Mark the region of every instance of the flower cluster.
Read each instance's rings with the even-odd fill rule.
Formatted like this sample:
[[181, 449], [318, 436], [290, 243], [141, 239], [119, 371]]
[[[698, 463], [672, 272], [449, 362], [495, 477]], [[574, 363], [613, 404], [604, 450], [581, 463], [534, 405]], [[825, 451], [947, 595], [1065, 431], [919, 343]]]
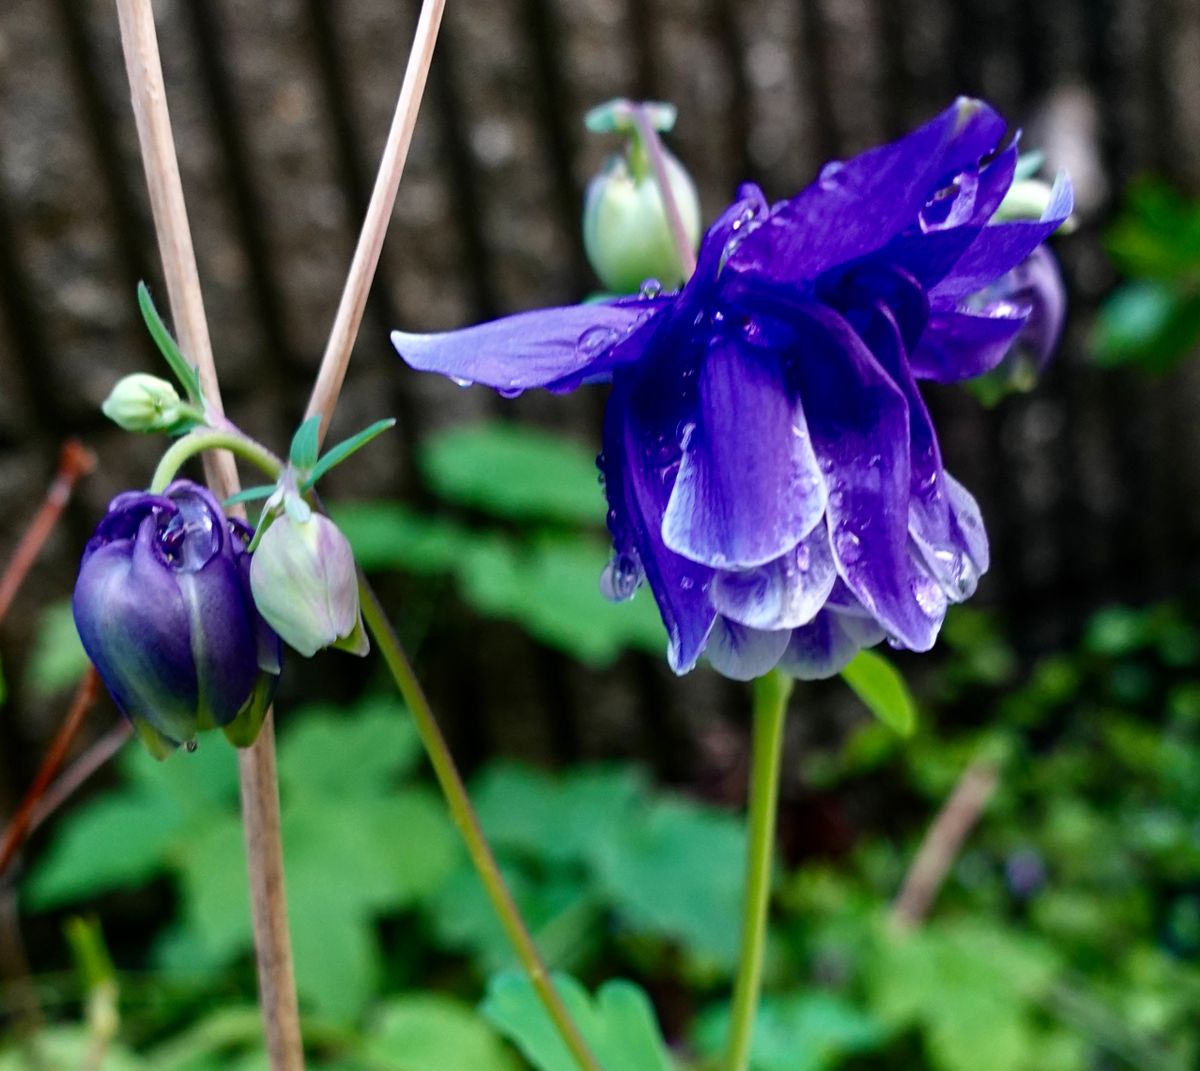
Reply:
[[654, 292], [605, 304], [541, 310], [438, 336], [395, 333], [394, 344], [408, 364], [513, 393], [532, 386], [565, 391], [587, 382], [611, 380], [602, 457], [615, 555], [602, 583], [610, 597], [623, 598], [648, 582], [668, 630], [670, 663], [678, 673], [691, 669], [704, 651], [718, 671], [735, 678], [752, 678], [776, 666], [802, 679], [838, 672], [859, 649], [887, 638], [896, 646], [924, 652], [933, 645], [948, 605], [970, 596], [989, 561], [986, 537], [975, 500], [943, 467], [938, 441], [917, 380], [956, 381], [988, 372], [1028, 328], [1031, 306], [1012, 293], [992, 291], [1070, 215], [1073, 197], [1065, 176], [1056, 182], [1040, 220], [992, 220], [1013, 179], [1017, 144], [1004, 145], [1005, 123], [986, 103], [964, 98], [903, 140], [824, 167], [815, 184], [771, 207], [756, 187], [747, 186], [704, 236], [695, 273], [677, 294]]
[[150, 749], [160, 756], [194, 739], [198, 730], [226, 727], [240, 743], [253, 739], [281, 672], [281, 643], [255, 608], [250, 587], [249, 527], [239, 520], [227, 518], [210, 491], [182, 479], [170, 485], [162, 495], [130, 491], [116, 496], [85, 549], [72, 602], [76, 625], [86, 651], [121, 711], [131, 720]]

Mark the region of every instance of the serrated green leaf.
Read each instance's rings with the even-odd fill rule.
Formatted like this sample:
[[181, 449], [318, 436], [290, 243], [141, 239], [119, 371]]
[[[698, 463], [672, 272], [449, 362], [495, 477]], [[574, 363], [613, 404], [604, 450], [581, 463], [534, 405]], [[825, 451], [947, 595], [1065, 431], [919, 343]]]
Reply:
[[719, 969], [730, 972], [736, 960], [746, 845], [745, 827], [736, 815], [684, 799], [665, 797], [642, 809], [641, 817], [596, 846], [596, 862], [603, 890], [626, 929], [676, 943]]
[[279, 776], [283, 791], [298, 794], [316, 794], [336, 798], [347, 793], [357, 796], [378, 794], [414, 768], [422, 753], [421, 743], [406, 707], [397, 699], [383, 696], [360, 701], [350, 719], [343, 708], [332, 705], [313, 705], [293, 713], [290, 726], [279, 747]]
[[179, 810], [168, 803], [142, 795], [121, 793], [102, 798], [62, 819], [54, 841], [21, 888], [27, 909], [45, 910], [93, 897], [111, 890], [139, 886], [168, 870], [170, 848], [185, 822]]
[[451, 572], [463, 546], [473, 537], [463, 529], [440, 519], [419, 514], [397, 503], [379, 502], [338, 503], [330, 508], [330, 515], [351, 544], [357, 561], [367, 573], [393, 568], [424, 575]]
[[187, 362], [170, 332], [163, 321], [144, 282], [139, 282], [137, 290], [137, 300], [145, 325], [171, 370], [191, 401], [199, 403], [202, 399], [202, 391], [196, 369]]
[[842, 671], [841, 676], [858, 697], [878, 719], [902, 736], [909, 736], [915, 731], [917, 715], [916, 704], [902, 676], [887, 659], [873, 651], [863, 649]]
[[77, 634], [70, 600], [65, 600], [45, 606], [39, 619], [33, 647], [26, 670], [26, 682], [34, 694], [40, 697], [52, 696], [76, 684], [89, 665], [89, 661]]
[[515, 621], [534, 637], [592, 666], [608, 665], [626, 649], [637, 649], [660, 655], [666, 651], [666, 635], [652, 598], [646, 592], [628, 602], [613, 604], [599, 593], [599, 578], [611, 552], [602, 544], [587, 538], [548, 539], [523, 547], [498, 537], [469, 544], [456, 562], [464, 599], [485, 614]]
[[395, 426], [396, 422], [395, 418], [387, 418], [375, 422], [363, 430], [334, 446], [316, 462], [303, 486], [307, 489], [313, 485], [329, 471], [366, 445], [379, 435]]
[[522, 1066], [513, 1056], [490, 1025], [472, 1009], [447, 997], [434, 994], [416, 994], [391, 1000], [379, 1013], [364, 1043], [364, 1051], [370, 1062], [411, 1071], [521, 1071]]
[[317, 463], [319, 451], [321, 416], [317, 414], [308, 418], [297, 428], [290, 445], [289, 460], [294, 467], [301, 470], [309, 470]]
[[[830, 1071], [843, 1065], [847, 1057], [877, 1050], [887, 1038], [887, 1032], [875, 1018], [843, 997], [829, 992], [813, 991], [782, 997], [764, 997], [755, 1022], [750, 1060], [750, 1071]], [[718, 1057], [725, 1051], [730, 1019], [729, 1005], [722, 1005], [701, 1015], [691, 1034], [701, 1052]]]
[[[570, 1013], [600, 1065], [622, 1071], [672, 1071], [673, 1065], [661, 1036], [650, 1001], [639, 987], [631, 982], [617, 980], [604, 983], [593, 1000], [574, 978], [557, 973], [553, 981]], [[530, 982], [522, 975], [507, 972], [492, 979], [482, 1009], [483, 1015], [517, 1046], [538, 1071], [578, 1071], [578, 1066], [545, 1012]]]
[[605, 507], [592, 454], [572, 441], [548, 433], [512, 425], [495, 423], [446, 430], [424, 442], [417, 459], [434, 492], [447, 499], [502, 518], [595, 524], [603, 523]]

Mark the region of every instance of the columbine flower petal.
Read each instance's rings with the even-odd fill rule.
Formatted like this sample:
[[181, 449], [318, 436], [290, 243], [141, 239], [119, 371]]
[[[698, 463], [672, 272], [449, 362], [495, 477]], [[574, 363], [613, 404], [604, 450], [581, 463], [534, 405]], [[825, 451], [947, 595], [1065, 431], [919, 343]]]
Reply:
[[[1022, 336], [1041, 354], [1056, 331], [1062, 299], [1028, 258], [1071, 211], [1070, 183], [1059, 180], [1041, 220], [996, 223], [993, 219], [1013, 180], [1017, 139], [1001, 146], [1005, 124], [985, 103], [962, 99], [907, 138], [824, 169], [816, 183], [795, 197], [768, 208], [759, 190], [747, 186], [703, 238], [693, 276], [678, 294], [518, 318], [440, 338], [397, 336], [397, 347], [410, 363], [509, 391], [539, 384], [560, 390], [612, 374], [602, 454], [615, 556], [601, 583], [607, 595], [623, 599], [645, 579], [667, 625], [671, 667], [683, 673], [705, 652], [721, 674], [744, 680], [777, 666], [801, 678], [826, 677], [841, 670], [858, 650], [884, 639], [917, 651], [932, 647], [949, 603], [968, 597], [988, 565], [987, 542], [976, 501], [945, 471], [936, 434], [916, 380], [950, 381], [984, 373], [999, 363], [1042, 303], [1051, 329]], [[604, 340], [585, 361], [578, 352], [582, 336]]]

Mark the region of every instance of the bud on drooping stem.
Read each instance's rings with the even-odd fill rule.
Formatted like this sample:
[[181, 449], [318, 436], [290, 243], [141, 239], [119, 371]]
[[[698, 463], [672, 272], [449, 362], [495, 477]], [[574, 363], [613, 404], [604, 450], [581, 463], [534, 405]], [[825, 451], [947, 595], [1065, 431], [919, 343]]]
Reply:
[[102, 405], [102, 413], [125, 430], [142, 433], [169, 432], [179, 429], [190, 417], [188, 409], [170, 382], [150, 374], [136, 373], [124, 377], [118, 381]]

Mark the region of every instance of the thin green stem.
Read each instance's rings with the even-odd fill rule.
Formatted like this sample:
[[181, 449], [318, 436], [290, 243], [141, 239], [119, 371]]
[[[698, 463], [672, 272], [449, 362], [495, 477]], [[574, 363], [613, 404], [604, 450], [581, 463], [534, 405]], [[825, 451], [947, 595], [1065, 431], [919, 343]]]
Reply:
[[274, 480], [283, 470], [283, 463], [278, 457], [254, 440], [236, 430], [206, 428], [190, 432], [176, 442], [164, 453], [154, 473], [149, 491], [158, 495], [171, 483], [178, 471], [187, 460], [207, 450], [226, 449], [252, 463]]
[[782, 744], [787, 704], [794, 681], [776, 670], [754, 681], [753, 738], [751, 780], [748, 814], [748, 847], [739, 967], [735, 987], [725, 1071], [746, 1071], [759, 997], [765, 946]]
[[459, 829], [480, 879], [510, 942], [549, 1016], [580, 1068], [586, 1071], [602, 1071], [554, 986], [546, 967], [508, 889], [472, 806], [465, 786], [419, 681], [375, 593], [360, 572], [359, 589], [364, 620], [384, 659], [399, 691], [410, 710], [453, 819]]
[[665, 153], [659, 135], [645, 106], [639, 103], [634, 105], [632, 117], [641, 142], [646, 152], [666, 214], [668, 224], [679, 258], [681, 273], [685, 282], [692, 276], [696, 267], [696, 257], [687, 233], [668, 173]]

